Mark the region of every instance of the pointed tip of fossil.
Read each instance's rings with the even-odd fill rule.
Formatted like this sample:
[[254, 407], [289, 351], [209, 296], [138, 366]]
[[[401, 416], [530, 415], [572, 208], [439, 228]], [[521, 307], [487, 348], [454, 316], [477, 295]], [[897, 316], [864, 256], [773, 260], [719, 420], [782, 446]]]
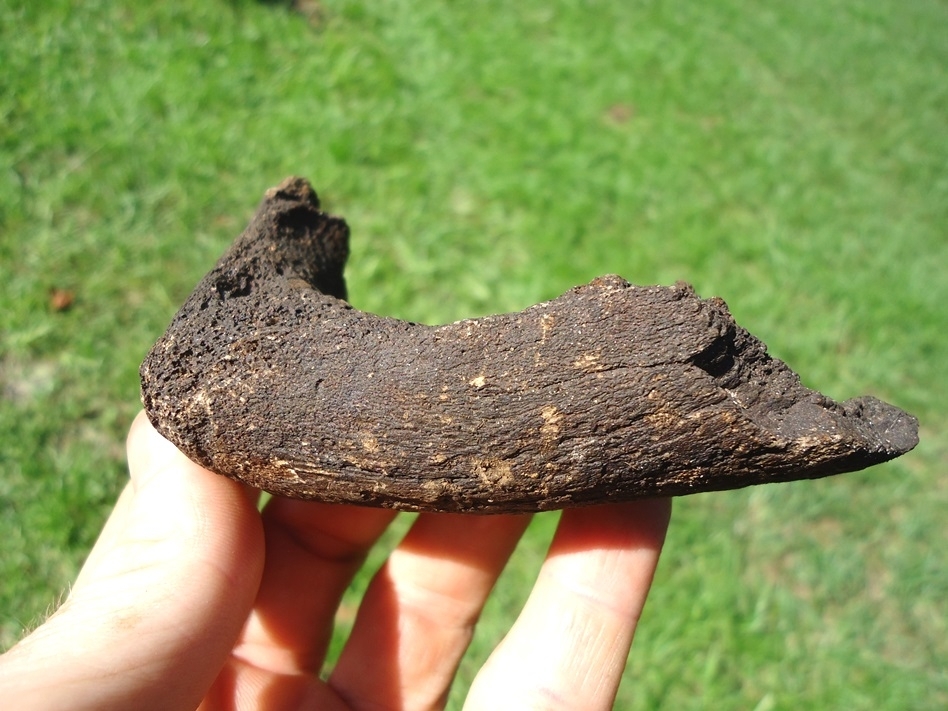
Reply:
[[919, 442], [918, 419], [895, 406], [870, 396], [865, 396], [851, 399], [841, 404], [846, 418], [852, 418], [858, 422], [868, 444], [887, 459], [897, 457], [913, 449]]
[[897, 407], [868, 395], [837, 403], [815, 392], [815, 397], [800, 399], [786, 411], [779, 426], [780, 435], [796, 442], [801, 448], [800, 465], [810, 473], [798, 478], [812, 478], [860, 470], [892, 460], [912, 450], [918, 443], [918, 419]]
[[269, 188], [265, 193], [265, 199], [269, 201], [280, 199], [306, 202], [318, 209], [320, 205], [318, 197], [310, 182], [305, 178], [297, 176], [290, 176], [286, 178], [277, 186]]

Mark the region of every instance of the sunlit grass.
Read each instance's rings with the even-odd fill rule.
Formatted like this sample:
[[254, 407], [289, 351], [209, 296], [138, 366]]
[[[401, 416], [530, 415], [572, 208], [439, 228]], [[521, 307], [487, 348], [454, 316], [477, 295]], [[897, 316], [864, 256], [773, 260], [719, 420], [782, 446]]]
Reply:
[[[841, 399], [867, 392], [891, 400], [922, 418], [922, 445], [909, 457], [866, 474], [679, 500], [664, 560], [630, 661], [618, 708], [932, 709], [948, 705], [947, 558], [942, 544], [948, 504], [944, 363], [948, 360], [948, 151], [947, 10], [937, 0], [774, 4], [724, 0], [706, 3], [368, 3], [328, 0], [299, 14], [286, 3], [223, 2], [128, 3], [0, 0], [0, 537], [0, 645], [7, 646], [55, 604], [92, 542], [124, 479], [122, 442], [137, 405], [137, 366], [188, 292], [247, 221], [264, 189], [291, 173], [310, 176], [328, 209], [348, 218], [354, 235], [348, 278], [352, 302], [361, 308], [429, 323], [518, 309], [609, 271], [643, 284], [690, 280], [703, 295], [722, 295], [740, 321], [801, 373], [806, 383]], [[529, 590], [556, 516], [538, 519], [489, 605], [452, 699], [453, 705]], [[54, 288], [75, 295], [66, 311], [50, 305]]]

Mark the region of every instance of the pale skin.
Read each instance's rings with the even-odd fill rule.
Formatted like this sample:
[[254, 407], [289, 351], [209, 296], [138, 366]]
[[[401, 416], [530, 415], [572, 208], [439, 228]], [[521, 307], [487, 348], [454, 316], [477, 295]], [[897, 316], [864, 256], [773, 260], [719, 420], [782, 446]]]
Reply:
[[[413, 710], [441, 709], [484, 602], [530, 519], [526, 516], [421, 515], [373, 580], [360, 606], [353, 631], [335, 667], [326, 675], [323, 666], [339, 600], [370, 548], [395, 516], [389, 511], [272, 498], [259, 513], [257, 492], [200, 468], [158, 434], [140, 414], [127, 437], [130, 479], [64, 603], [54, 615], [0, 659], [0, 700], [16, 709], [241, 709]], [[565, 511], [529, 598], [514, 625], [479, 672], [468, 695], [464, 709], [611, 709], [670, 518], [670, 500], [652, 500]]]

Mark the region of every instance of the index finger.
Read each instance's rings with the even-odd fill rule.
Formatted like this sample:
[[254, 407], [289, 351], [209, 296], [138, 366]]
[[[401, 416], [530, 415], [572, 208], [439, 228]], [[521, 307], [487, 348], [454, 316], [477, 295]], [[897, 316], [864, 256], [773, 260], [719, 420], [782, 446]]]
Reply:
[[373, 545], [396, 515], [395, 511], [287, 499], [275, 497], [269, 501], [263, 512], [266, 552], [263, 576], [254, 607], [234, 655], [253, 667], [277, 674], [306, 676], [318, 674], [321, 669], [332, 634], [335, 614], [343, 594]]

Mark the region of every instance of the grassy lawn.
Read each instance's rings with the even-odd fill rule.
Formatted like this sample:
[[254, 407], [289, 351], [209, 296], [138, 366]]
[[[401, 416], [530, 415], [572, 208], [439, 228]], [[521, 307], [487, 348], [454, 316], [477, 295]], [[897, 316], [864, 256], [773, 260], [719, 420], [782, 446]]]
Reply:
[[[347, 218], [354, 234], [347, 282], [358, 308], [430, 323], [521, 308], [608, 272], [645, 284], [689, 280], [702, 295], [725, 297], [736, 318], [815, 387], [840, 400], [870, 392], [918, 415], [923, 439], [915, 452], [891, 464], [844, 477], [681, 499], [616, 707], [622, 709], [939, 709], [948, 707], [948, 407], [948, 7], [940, 0], [633, 2], [321, 2], [190, 1], [140, 2], [0, 0], [0, 589], [0, 649], [56, 607], [125, 480], [123, 438], [138, 406], [137, 365], [190, 290], [244, 225], [266, 187], [293, 173], [310, 177], [328, 209]], [[485, 613], [449, 705], [457, 709], [477, 667], [510, 624], [528, 592], [557, 519], [537, 516]], [[341, 612], [345, 628], [364, 575]]]

